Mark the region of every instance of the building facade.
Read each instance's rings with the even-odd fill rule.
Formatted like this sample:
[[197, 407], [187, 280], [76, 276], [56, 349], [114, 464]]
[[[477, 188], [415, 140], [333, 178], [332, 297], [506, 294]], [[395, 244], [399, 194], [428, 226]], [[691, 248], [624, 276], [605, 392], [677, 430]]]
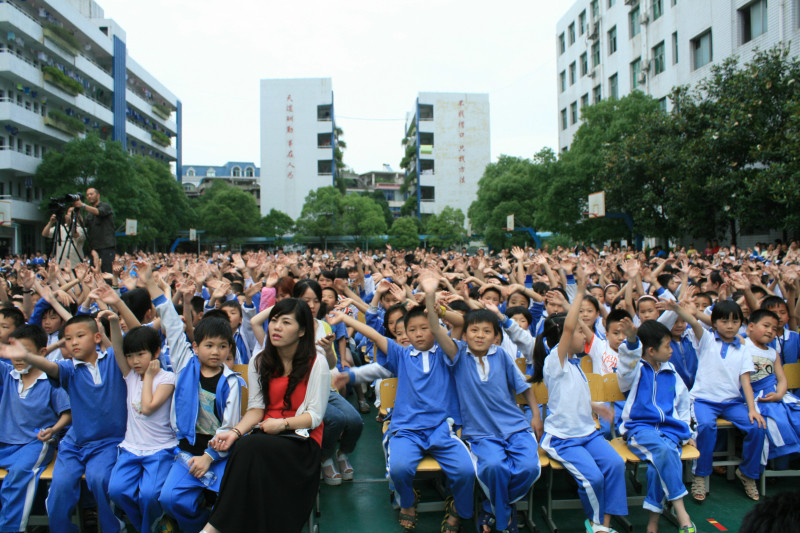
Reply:
[[306, 197], [309, 192], [323, 186], [334, 185], [334, 177], [337, 171], [335, 161], [335, 127], [332, 82], [330, 78], [306, 78], [302, 79], [261, 79], [260, 95], [261, 167], [261, 212], [263, 216], [273, 208], [284, 212], [294, 219], [299, 218]]
[[261, 197], [260, 170], [253, 162], [240, 162], [228, 162], [220, 166], [197, 165], [185, 164], [183, 168], [182, 185], [188, 197], [196, 197], [202, 195], [204, 190], [210, 187], [215, 180], [221, 180], [252, 195], [259, 206]]
[[389, 165], [384, 165], [384, 169], [357, 174], [346, 171], [342, 172], [341, 176], [345, 181], [347, 194], [354, 193], [359, 194], [380, 192], [383, 197], [387, 202], [392, 215], [396, 218], [401, 216], [401, 210], [409, 193], [403, 188], [405, 173], [392, 170]]
[[102, 138], [121, 142], [129, 152], [176, 164], [177, 176], [181, 176], [181, 103], [173, 93], [128, 55], [125, 32], [112, 20], [106, 19], [100, 6], [90, 0], [49, 0], [40, 2], [8, 1], [0, 3], [0, 172], [0, 256], [10, 253], [30, 253], [45, 246], [40, 234], [47, 215], [39, 210], [39, 203], [50, 194], [33, 185], [33, 176], [44, 155], [72, 139], [93, 132]]
[[580, 109], [606, 98], [619, 98], [635, 90], [639, 90], [661, 101], [664, 109], [669, 109], [668, 96], [674, 86], [695, 84], [710, 74], [711, 66], [735, 55], [742, 65], [752, 59], [756, 49], [765, 50], [782, 43], [790, 47], [792, 57], [800, 55], [800, 0], [578, 0], [557, 23], [556, 33], [559, 147], [562, 151], [568, 148], [581, 122]]
[[404, 142], [406, 153], [401, 165], [406, 173], [404, 187], [409, 193], [405, 211], [415, 213], [422, 218], [434, 214], [439, 214], [445, 206], [461, 209], [466, 217], [469, 207], [477, 195], [478, 183], [491, 159], [490, 142], [490, 118], [488, 94], [420, 92], [411, 112], [407, 113]]

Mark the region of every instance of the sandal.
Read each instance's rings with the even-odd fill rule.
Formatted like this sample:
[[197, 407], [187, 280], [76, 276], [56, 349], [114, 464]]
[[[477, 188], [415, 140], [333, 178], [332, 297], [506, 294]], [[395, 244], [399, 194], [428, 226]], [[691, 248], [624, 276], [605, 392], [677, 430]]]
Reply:
[[347, 455], [337, 450], [336, 456], [336, 460], [339, 471], [341, 474], [342, 480], [348, 481], [353, 480], [354, 476], [354, 469], [350, 463]]
[[503, 531], [510, 533], [519, 533], [519, 526], [517, 518], [516, 504], [511, 504], [510, 522]]
[[[398, 521], [405, 532], [406, 531], [413, 531], [416, 527], [416, 525], [418, 518], [417, 506], [420, 501], [421, 497], [420, 492], [414, 489], [415, 498], [414, 503], [412, 507], [414, 510], [415, 514], [412, 515], [402, 512], [399, 513]], [[410, 525], [408, 526], [403, 525], [403, 522], [410, 522]]]
[[689, 526], [686, 526], [679, 528], [678, 533], [696, 533], [696, 528], [695, 524], [692, 522]]
[[756, 484], [756, 481], [748, 477], [744, 476], [738, 467], [735, 472], [736, 477], [742, 482], [746, 494], [751, 500], [758, 501], [760, 498]]
[[[443, 533], [459, 533], [461, 530], [461, 523], [455, 508], [453, 496], [449, 496], [445, 502], [445, 516], [442, 522], [440, 532]], [[454, 517], [460, 521], [457, 525], [450, 524], [448, 520], [450, 517]]]
[[706, 486], [706, 477], [700, 476], [694, 476], [691, 488], [691, 495], [695, 502], [701, 503], [705, 500], [707, 495]]
[[358, 411], [363, 414], [369, 414], [370, 412], [370, 405], [364, 400], [360, 400], [358, 403]]
[[332, 486], [336, 486], [341, 485], [343, 479], [342, 474], [338, 471], [332, 458], [329, 458], [322, 462], [322, 473], [325, 484]]
[[586, 519], [584, 524], [586, 533], [618, 533], [614, 529], [604, 526], [600, 524], [593, 524], [590, 520]]
[[488, 526], [491, 531], [495, 529], [495, 520], [494, 516], [490, 513], [484, 510], [479, 514], [478, 519], [478, 525], [480, 533], [483, 533], [483, 526]]

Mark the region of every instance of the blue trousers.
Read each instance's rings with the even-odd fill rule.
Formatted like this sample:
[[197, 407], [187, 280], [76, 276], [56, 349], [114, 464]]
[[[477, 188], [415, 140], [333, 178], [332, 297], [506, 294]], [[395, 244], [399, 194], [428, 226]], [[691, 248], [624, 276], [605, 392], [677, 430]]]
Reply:
[[742, 473], [750, 479], [759, 479], [763, 470], [761, 458], [765, 442], [765, 430], [759, 427], [757, 423], [751, 423], [749, 418], [746, 404], [742, 400], [720, 403], [696, 399], [692, 402], [692, 416], [697, 425], [697, 436], [696, 441], [700, 456], [694, 467], [694, 475], [703, 477], [708, 476], [712, 473], [713, 453], [717, 433], [716, 418], [722, 417], [729, 421], [737, 428], [745, 433], [742, 452], [742, 460], [739, 467]]
[[50, 528], [53, 533], [75, 533], [79, 529], [71, 522], [70, 517], [80, 497], [81, 477], [85, 474], [86, 482], [97, 503], [99, 523], [103, 533], [117, 533], [124, 527], [124, 523], [115, 516], [112, 503], [108, 495], [108, 487], [110, 475], [117, 458], [119, 441], [106, 441], [79, 447], [63, 439], [59, 445], [58, 453], [54, 467], [53, 477], [46, 503]]
[[353, 452], [360, 437], [363, 429], [363, 421], [359, 412], [343, 397], [337, 391], [330, 391], [328, 403], [323, 420], [324, 424], [321, 451], [323, 460], [332, 457], [338, 444], [340, 451], [345, 454]]
[[[207, 524], [210, 512], [203, 503], [205, 486], [200, 480], [191, 475], [186, 467], [179, 463], [173, 462], [161, 489], [159, 500], [164, 512], [176, 519], [183, 533], [197, 533]], [[218, 492], [227, 462], [227, 457], [213, 463], [210, 468], [217, 476], [216, 482], [207, 489]]]
[[463, 518], [472, 517], [475, 472], [470, 453], [465, 445], [451, 430], [447, 422], [443, 422], [438, 428], [424, 431], [398, 430], [389, 441], [389, 458], [388, 462], [389, 476], [398, 496], [401, 508], [411, 508], [414, 504], [413, 481], [418, 464], [425, 454], [430, 454], [440, 465], [448, 480], [458, 515]]
[[671, 501], [679, 499], [686, 495], [687, 491], [682, 479], [681, 446], [674, 438], [655, 429], [642, 429], [635, 430], [628, 434], [628, 445], [631, 451], [644, 461], [648, 461], [647, 476], [647, 493], [643, 506], [647, 510], [658, 513], [662, 513], [665, 499]]
[[174, 457], [170, 449], [162, 450], [154, 454], [145, 456], [138, 456], [126, 450], [121, 448], [117, 462], [112, 471], [108, 487], [110, 497], [125, 513], [130, 521], [139, 532], [146, 533], [150, 532], [163, 513], [159, 500], [161, 490], [168, 473], [174, 462]]
[[562, 439], [546, 433], [543, 435], [541, 446], [551, 457], [559, 461], [578, 483], [578, 491], [586, 516], [595, 523], [602, 523], [605, 514], [621, 516], [627, 515], [627, 500], [625, 480], [625, 462], [597, 430], [588, 436]]
[[0, 444], [0, 468], [6, 469], [7, 473], [0, 487], [0, 532], [5, 533], [25, 531], [33, 502], [35, 498], [40, 475], [52, 459], [56, 447], [50, 442], [42, 442], [37, 439], [29, 443], [21, 445], [9, 444]]
[[532, 432], [528, 430], [511, 434], [506, 441], [502, 438], [488, 437], [469, 441], [479, 484], [489, 500], [484, 500], [483, 509], [495, 516], [498, 530], [504, 530], [513, 514], [511, 506], [525, 496], [540, 475], [540, 466], [538, 456], [538, 445]]

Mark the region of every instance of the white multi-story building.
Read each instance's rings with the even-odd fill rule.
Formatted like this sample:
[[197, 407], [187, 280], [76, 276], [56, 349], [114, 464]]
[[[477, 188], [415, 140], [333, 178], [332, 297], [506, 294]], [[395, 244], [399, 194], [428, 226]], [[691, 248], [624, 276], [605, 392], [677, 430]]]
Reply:
[[295, 220], [300, 216], [305, 198], [309, 192], [323, 186], [333, 185], [336, 172], [334, 152], [335, 146], [335, 130], [332, 83], [331, 78], [307, 78], [303, 79], [261, 79], [260, 99], [261, 115], [261, 211], [264, 216], [273, 208], [284, 212]]
[[419, 216], [438, 214], [447, 206], [460, 209], [466, 217], [469, 207], [477, 195], [478, 183], [491, 159], [490, 142], [490, 118], [488, 94], [419, 92], [413, 111], [408, 113], [405, 126], [407, 151], [403, 166], [408, 174], [409, 194], [418, 201], [415, 211]]
[[742, 64], [751, 61], [756, 49], [765, 50], [781, 43], [791, 46], [791, 56], [800, 56], [800, 2], [791, 0], [578, 0], [556, 24], [559, 148], [567, 150], [581, 122], [580, 108], [607, 98], [619, 98], [637, 89], [660, 100], [666, 110], [669, 106], [667, 95], [677, 85], [692, 85], [709, 75], [711, 66], [735, 55]]
[[0, 227], [0, 256], [10, 253], [28, 253], [44, 247], [40, 233], [47, 216], [38, 206], [51, 193], [34, 186], [33, 176], [44, 155], [74, 138], [93, 132], [103, 139], [120, 141], [129, 152], [176, 164], [177, 176], [181, 176], [181, 104], [175, 95], [127, 54], [125, 32], [112, 20], [106, 19], [100, 6], [91, 0], [44, 0], [35, 2], [5, 1], [0, 3], [0, 181], [0, 211], [4, 218]]

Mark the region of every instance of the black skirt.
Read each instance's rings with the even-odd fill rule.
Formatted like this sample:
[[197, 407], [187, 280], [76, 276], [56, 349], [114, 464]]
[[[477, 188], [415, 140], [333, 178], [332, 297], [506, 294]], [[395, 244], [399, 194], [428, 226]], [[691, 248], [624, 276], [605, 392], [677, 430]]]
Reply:
[[283, 436], [258, 433], [243, 437], [234, 446], [223, 476], [217, 501], [208, 522], [223, 533], [262, 533], [266, 532], [287, 533], [300, 532], [308, 518], [313, 507], [319, 486], [321, 451], [317, 443], [310, 438], [304, 440]]

